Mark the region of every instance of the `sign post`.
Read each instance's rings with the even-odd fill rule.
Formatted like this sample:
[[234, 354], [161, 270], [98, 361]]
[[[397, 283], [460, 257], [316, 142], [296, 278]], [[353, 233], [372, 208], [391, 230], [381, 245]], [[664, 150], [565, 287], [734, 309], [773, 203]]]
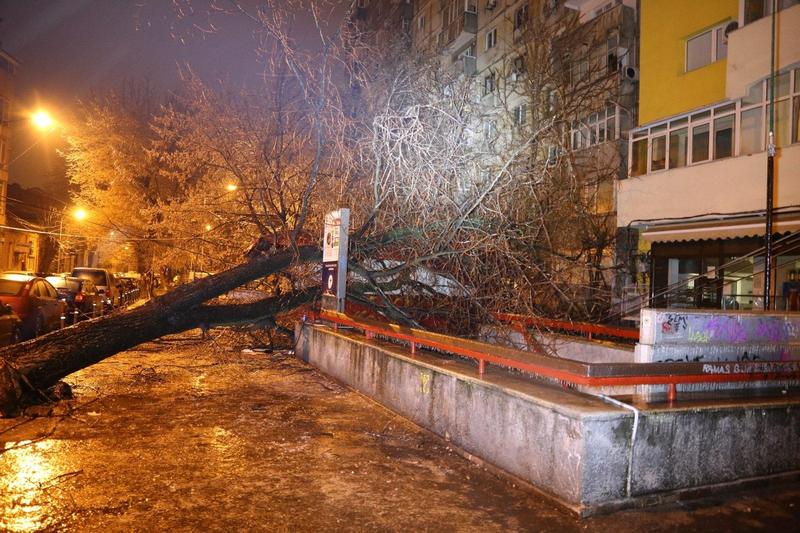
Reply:
[[326, 214], [324, 225], [322, 276], [322, 308], [341, 312], [345, 311], [349, 218], [349, 209], [342, 208]]

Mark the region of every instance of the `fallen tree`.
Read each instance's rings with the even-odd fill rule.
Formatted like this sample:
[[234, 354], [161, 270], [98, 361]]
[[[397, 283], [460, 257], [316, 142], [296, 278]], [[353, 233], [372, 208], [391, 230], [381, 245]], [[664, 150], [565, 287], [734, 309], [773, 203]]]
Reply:
[[19, 344], [0, 349], [0, 414], [6, 415], [16, 411], [25, 397], [31, 393], [40, 393], [70, 374], [120, 352], [159, 337], [199, 327], [203, 328], [263, 320], [312, 300], [318, 292], [313, 289], [301, 290], [281, 296], [268, 298], [247, 304], [210, 305], [205, 302], [249, 282], [284, 270], [297, 263], [313, 261], [321, 257], [319, 249], [311, 245], [295, 250], [288, 249], [271, 255], [257, 257], [230, 269], [182, 286], [135, 309], [89, 321]]

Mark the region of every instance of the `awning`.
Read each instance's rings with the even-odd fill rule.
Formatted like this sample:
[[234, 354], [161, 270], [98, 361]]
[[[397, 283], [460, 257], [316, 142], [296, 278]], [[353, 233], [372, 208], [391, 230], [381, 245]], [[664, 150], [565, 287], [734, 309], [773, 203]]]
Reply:
[[[640, 234], [642, 239], [648, 242], [677, 242], [716, 239], [728, 239], [746, 237], [762, 237], [765, 232], [765, 217], [752, 217], [700, 222], [688, 224], [651, 226]], [[773, 221], [773, 233], [779, 234], [800, 231], [800, 215], [794, 213], [790, 216], [776, 216]]]

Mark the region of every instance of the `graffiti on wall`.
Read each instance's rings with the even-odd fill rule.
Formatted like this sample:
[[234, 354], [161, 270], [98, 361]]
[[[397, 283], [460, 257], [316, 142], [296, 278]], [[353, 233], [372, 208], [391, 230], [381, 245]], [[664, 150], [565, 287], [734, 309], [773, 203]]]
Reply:
[[660, 312], [657, 318], [656, 344], [665, 343], [689, 343], [700, 344], [709, 343], [742, 344], [765, 343], [776, 344], [800, 341], [799, 335], [800, 331], [800, 318], [793, 316], [774, 316], [707, 314], [700, 314], [669, 312]]

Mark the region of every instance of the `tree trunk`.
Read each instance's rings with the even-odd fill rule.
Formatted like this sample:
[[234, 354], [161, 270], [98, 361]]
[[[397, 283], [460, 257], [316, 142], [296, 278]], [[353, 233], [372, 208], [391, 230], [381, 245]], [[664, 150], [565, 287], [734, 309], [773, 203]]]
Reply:
[[162, 336], [198, 327], [250, 321], [272, 316], [283, 309], [288, 309], [312, 299], [316, 291], [307, 291], [279, 298], [271, 298], [250, 304], [210, 306], [201, 305], [206, 301], [251, 281], [287, 268], [295, 262], [307, 262], [320, 257], [319, 248], [307, 246], [299, 249], [297, 254], [287, 250], [268, 256], [257, 257], [230, 269], [182, 286], [136, 309], [86, 322], [19, 344], [0, 349], [0, 414], [14, 412], [20, 403], [22, 389], [45, 390], [67, 375], [98, 362], [117, 353]]

